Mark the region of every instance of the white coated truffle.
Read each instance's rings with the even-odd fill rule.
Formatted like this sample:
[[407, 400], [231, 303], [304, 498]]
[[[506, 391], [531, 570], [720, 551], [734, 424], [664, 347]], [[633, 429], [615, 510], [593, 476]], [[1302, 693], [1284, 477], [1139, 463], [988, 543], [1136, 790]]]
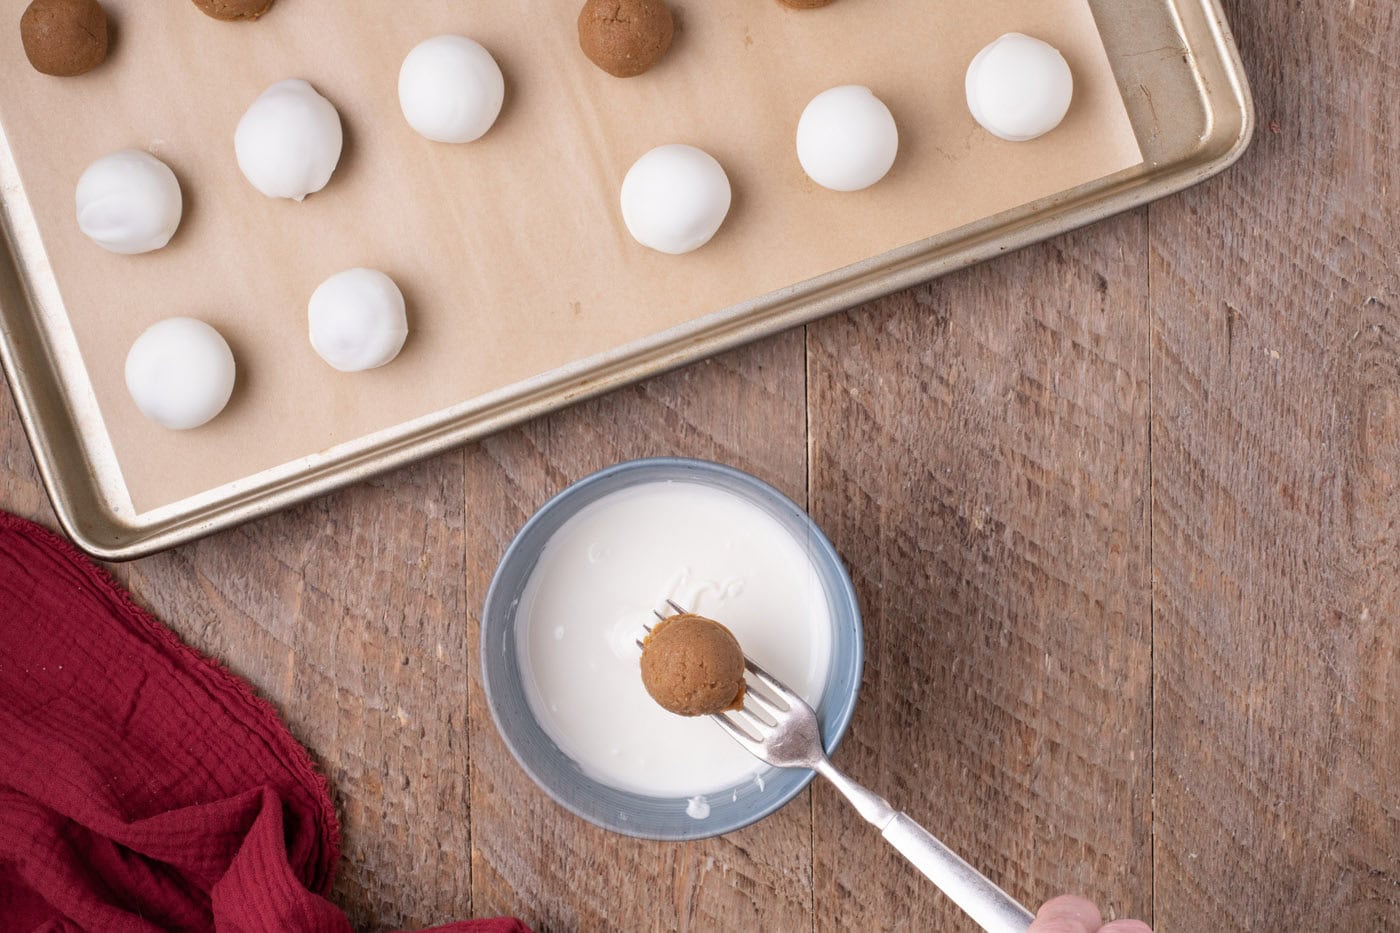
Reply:
[[239, 122], [235, 135], [235, 149], [240, 169], [251, 184], [266, 196], [300, 201], [325, 187], [338, 165], [343, 145], [343, 130], [336, 108], [303, 79], [289, 79], [274, 84], [255, 100]]
[[501, 112], [505, 90], [504, 78], [496, 61], [484, 47], [469, 38], [453, 35], [444, 35], [425, 40], [409, 52], [402, 65], [399, 78], [399, 100], [406, 120], [415, 131], [434, 142], [467, 143], [479, 139], [492, 127]]
[[800, 163], [810, 178], [822, 187], [841, 192], [858, 191], [874, 185], [886, 175], [896, 160], [899, 144], [897, 124], [887, 106], [868, 88], [856, 84], [830, 89], [816, 96], [805, 109], [798, 123], [796, 146]]
[[154, 156], [140, 150], [122, 150], [102, 157], [90, 165], [81, 176], [76, 189], [77, 222], [83, 233], [104, 249], [119, 254], [139, 254], [163, 248], [176, 232], [182, 217], [183, 202], [179, 183], [170, 168]]
[[344, 372], [357, 372], [382, 366], [393, 360], [403, 347], [408, 333], [405, 300], [397, 285], [384, 273], [364, 268], [355, 268], [333, 275], [316, 289], [309, 302], [309, 334], [312, 347], [331, 367]]
[[690, 145], [672, 144], [655, 148], [641, 157], [626, 174], [621, 191], [621, 207], [624, 221], [631, 235], [642, 245], [663, 253], [678, 255], [698, 249], [709, 241], [721, 227], [731, 206], [732, 194], [730, 183], [722, 166], [708, 153]]
[[965, 84], [968, 107], [976, 121], [992, 134], [1009, 141], [1026, 141], [1048, 133], [1059, 125], [1068, 111], [1073, 97], [1073, 78], [1070, 68], [1058, 50], [1041, 40], [1017, 33], [1007, 33], [985, 47], [973, 60], [968, 69]]
[[169, 429], [188, 430], [206, 424], [221, 412], [229, 400], [235, 384], [235, 361], [229, 346], [216, 329], [201, 321], [186, 317], [175, 317], [158, 322], [140, 335], [129, 351], [125, 366], [125, 380], [132, 399], [147, 418]]

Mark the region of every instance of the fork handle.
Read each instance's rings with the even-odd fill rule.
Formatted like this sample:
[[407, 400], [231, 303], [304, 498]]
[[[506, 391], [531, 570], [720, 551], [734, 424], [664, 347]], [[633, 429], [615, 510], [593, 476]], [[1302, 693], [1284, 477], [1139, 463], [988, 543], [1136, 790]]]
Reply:
[[882, 830], [882, 835], [915, 867], [939, 888], [987, 933], [1025, 933], [1034, 918], [1022, 905], [974, 868], [906, 814], [897, 812]]
[[818, 760], [814, 768], [832, 783], [855, 807], [860, 815], [880, 829], [885, 839], [983, 929], [989, 933], [1025, 933], [1034, 918], [1022, 905], [999, 888], [906, 814], [896, 811], [881, 797], [854, 781], [825, 760]]

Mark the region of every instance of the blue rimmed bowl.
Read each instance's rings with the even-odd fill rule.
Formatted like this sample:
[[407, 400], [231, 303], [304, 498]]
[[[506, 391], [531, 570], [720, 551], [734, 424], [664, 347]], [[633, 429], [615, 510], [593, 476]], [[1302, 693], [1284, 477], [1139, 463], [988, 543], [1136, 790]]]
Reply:
[[527, 521], [503, 556], [489, 589], [481, 619], [481, 651], [485, 694], [498, 731], [520, 765], [547, 794], [570, 812], [606, 829], [640, 838], [680, 841], [729, 833], [758, 821], [792, 800], [814, 778], [811, 771], [770, 769], [757, 781], [705, 797], [710, 816], [697, 820], [687, 814], [688, 800], [649, 796], [612, 787], [585, 775], [543, 730], [534, 717], [525, 694], [517, 653], [516, 613], [522, 593], [546, 543], [563, 524], [587, 506], [605, 496], [636, 485], [670, 481], [704, 485], [733, 494], [762, 509], [787, 529], [810, 556], [828, 600], [832, 628], [830, 665], [818, 712], [827, 751], [835, 751], [852, 717], [859, 688], [864, 655], [861, 617], [852, 583], [833, 546], [808, 515], [775, 488], [742, 471], [711, 462], [675, 457], [624, 462], [586, 477], [557, 494]]

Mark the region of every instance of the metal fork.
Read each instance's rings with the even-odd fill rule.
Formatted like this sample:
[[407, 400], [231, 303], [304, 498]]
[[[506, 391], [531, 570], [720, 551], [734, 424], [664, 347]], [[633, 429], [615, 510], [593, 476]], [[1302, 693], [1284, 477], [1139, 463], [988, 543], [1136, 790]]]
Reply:
[[[847, 798], [861, 816], [880, 830], [883, 837], [988, 933], [1025, 933], [1034, 918], [1025, 908], [908, 816], [834, 767], [826, 756], [815, 711], [798, 695], [746, 656], [747, 681], [743, 708], [710, 716], [734, 739], [756, 757], [776, 767], [811, 769], [826, 778]], [[668, 598], [667, 603], [677, 614], [686, 614], [686, 610]], [[659, 620], [668, 617], [653, 610]]]

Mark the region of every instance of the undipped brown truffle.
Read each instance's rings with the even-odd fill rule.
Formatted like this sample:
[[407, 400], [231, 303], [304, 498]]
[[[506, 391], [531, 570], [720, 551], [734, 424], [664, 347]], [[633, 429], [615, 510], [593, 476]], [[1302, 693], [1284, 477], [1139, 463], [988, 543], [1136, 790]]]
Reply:
[[645, 72], [658, 62], [670, 47], [674, 32], [674, 22], [671, 11], [662, 0], [587, 0], [578, 18], [579, 45], [590, 60], [606, 72], [617, 77], [634, 77]]
[[194, 4], [209, 17], [225, 21], [252, 20], [256, 19], [268, 11], [276, 0], [193, 0]]
[[813, 9], [823, 7], [831, 4], [835, 0], [777, 0], [781, 5], [795, 9]]
[[20, 24], [22, 45], [32, 66], [42, 73], [55, 76], [75, 76], [91, 70], [104, 61], [108, 50], [108, 22], [105, 12], [97, 0], [33, 0], [22, 15]]
[[694, 614], [672, 616], [659, 623], [645, 641], [641, 661], [641, 672], [645, 687], [654, 700], [665, 709], [682, 716], [700, 716], [742, 707], [745, 687], [744, 678], [745, 663], [742, 649], [733, 634], [721, 624]]

